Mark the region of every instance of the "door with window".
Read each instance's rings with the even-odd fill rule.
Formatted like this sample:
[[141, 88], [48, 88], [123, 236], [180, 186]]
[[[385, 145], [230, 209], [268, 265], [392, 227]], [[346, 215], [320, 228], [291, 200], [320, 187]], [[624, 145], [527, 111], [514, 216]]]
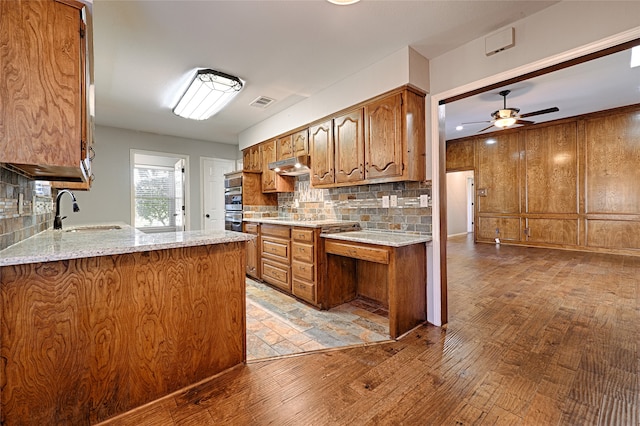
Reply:
[[133, 163], [132, 178], [133, 183], [132, 222], [137, 229], [147, 233], [185, 231], [186, 206], [185, 197], [186, 178], [186, 159], [155, 153], [132, 152]]

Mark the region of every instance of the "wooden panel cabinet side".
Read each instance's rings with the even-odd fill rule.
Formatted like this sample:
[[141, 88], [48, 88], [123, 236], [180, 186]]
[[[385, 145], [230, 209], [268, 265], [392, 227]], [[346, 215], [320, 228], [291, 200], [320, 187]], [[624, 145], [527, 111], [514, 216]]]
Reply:
[[[477, 201], [477, 211], [479, 213], [520, 214], [520, 195], [519, 184], [520, 160], [519, 135], [516, 131], [504, 135], [493, 135], [477, 140], [477, 163], [475, 188], [478, 194]], [[481, 195], [484, 190], [486, 195]]]
[[470, 139], [466, 139], [458, 141], [447, 141], [446, 146], [446, 171], [461, 171], [474, 170], [475, 158], [475, 138]]
[[85, 181], [79, 165], [87, 151], [86, 143], [88, 120], [84, 116], [86, 112], [86, 71], [89, 59], [85, 56], [88, 40], [81, 35], [83, 3], [77, 2], [71, 4], [49, 1], [28, 1], [22, 2], [0, 2], [0, 35], [5, 47], [2, 51], [2, 64], [11, 64], [10, 68], [5, 67], [0, 82], [0, 150], [2, 154], [0, 162], [9, 163], [29, 174], [51, 180]]
[[333, 123], [334, 138], [335, 170], [335, 183], [359, 182], [365, 179], [364, 166], [364, 108], [359, 108], [358, 110], [350, 112], [334, 118]]
[[404, 160], [403, 155], [403, 125], [404, 121], [402, 115], [402, 94], [398, 93], [370, 103], [365, 106], [365, 174], [368, 179], [372, 179], [402, 176]]
[[255, 173], [250, 173], [243, 173], [242, 180], [242, 196], [243, 206], [277, 206], [278, 204], [277, 193], [262, 193], [262, 183], [261, 174]]
[[595, 117], [585, 120], [586, 158], [585, 172], [586, 188], [586, 213], [631, 214], [640, 214], [640, 120], [637, 119], [639, 111], [636, 109], [599, 117]]
[[312, 126], [309, 131], [309, 145], [311, 160], [311, 164], [310, 181], [312, 186], [332, 186], [334, 183], [334, 155], [333, 132], [332, 121], [329, 120], [322, 123]]
[[525, 137], [525, 185], [526, 213], [555, 213], [578, 214], [578, 194], [579, 190], [578, 179], [578, 158], [577, 127], [575, 122], [530, 129], [523, 132]]
[[415, 181], [424, 181], [426, 178], [426, 138], [425, 93], [417, 93], [411, 90], [405, 90], [403, 94], [402, 117], [404, 125], [402, 146], [403, 152], [403, 159], [402, 180]]

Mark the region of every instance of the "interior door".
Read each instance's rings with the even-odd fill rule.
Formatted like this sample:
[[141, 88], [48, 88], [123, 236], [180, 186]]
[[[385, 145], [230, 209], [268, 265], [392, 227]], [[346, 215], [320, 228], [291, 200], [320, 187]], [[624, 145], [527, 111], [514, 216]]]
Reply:
[[202, 158], [202, 172], [203, 180], [202, 184], [203, 198], [203, 230], [224, 230], [224, 208], [225, 204], [224, 199], [224, 174], [231, 172], [235, 170], [235, 161], [231, 160], [211, 158]]

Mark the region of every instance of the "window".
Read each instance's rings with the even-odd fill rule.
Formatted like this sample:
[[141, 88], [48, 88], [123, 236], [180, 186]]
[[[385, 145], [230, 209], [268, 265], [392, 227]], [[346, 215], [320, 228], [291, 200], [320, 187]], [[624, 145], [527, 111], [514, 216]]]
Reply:
[[184, 173], [184, 159], [135, 154], [133, 169], [133, 219], [135, 227], [145, 232], [170, 232], [184, 230], [184, 208], [185, 210], [183, 177]]

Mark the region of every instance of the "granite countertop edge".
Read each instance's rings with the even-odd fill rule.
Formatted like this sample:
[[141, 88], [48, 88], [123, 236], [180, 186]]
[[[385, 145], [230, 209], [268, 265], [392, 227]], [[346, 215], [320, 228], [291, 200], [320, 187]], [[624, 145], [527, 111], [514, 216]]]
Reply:
[[73, 228], [65, 230], [46, 230], [0, 251], [0, 267], [6, 266], [104, 256], [149, 251], [248, 241], [256, 237], [249, 234], [229, 231], [191, 231], [149, 234], [143, 233], [127, 225], [119, 225], [120, 229], [98, 230], [84, 230], [80, 232], [70, 232]]
[[410, 234], [406, 233], [389, 231], [377, 231], [363, 230], [361, 231], [355, 231], [335, 233], [324, 233], [319, 236], [324, 238], [345, 241], [355, 242], [394, 247], [401, 247], [416, 244], [422, 244], [432, 242], [432, 237], [427, 235]]

